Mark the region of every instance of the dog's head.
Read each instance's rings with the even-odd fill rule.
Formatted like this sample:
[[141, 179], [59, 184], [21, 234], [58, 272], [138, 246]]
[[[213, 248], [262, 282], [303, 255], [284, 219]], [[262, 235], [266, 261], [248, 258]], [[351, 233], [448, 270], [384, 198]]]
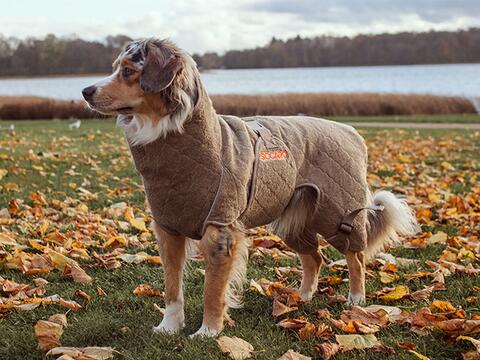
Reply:
[[113, 64], [113, 73], [106, 78], [84, 89], [82, 93], [89, 106], [94, 110], [107, 115], [120, 115], [121, 122], [125, 127], [133, 143], [144, 144], [152, 141], [161, 136], [165, 136], [170, 131], [182, 131], [183, 125], [193, 108], [198, 94], [197, 84], [198, 80], [198, 72], [192, 58], [185, 52], [167, 40], [148, 39], [135, 41], [128, 43]]

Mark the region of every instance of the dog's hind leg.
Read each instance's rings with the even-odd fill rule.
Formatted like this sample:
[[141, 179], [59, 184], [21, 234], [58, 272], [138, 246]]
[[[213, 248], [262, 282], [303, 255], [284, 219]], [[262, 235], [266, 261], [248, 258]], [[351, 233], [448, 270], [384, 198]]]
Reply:
[[182, 283], [183, 271], [186, 254], [186, 238], [183, 236], [176, 236], [168, 233], [159, 227], [156, 223], [152, 222], [152, 228], [157, 240], [164, 270], [165, 292], [165, 303], [166, 305], [165, 314], [160, 324], [154, 328], [155, 332], [175, 333], [181, 330], [184, 326], [184, 304]]
[[227, 302], [226, 295], [228, 285], [236, 260], [240, 254], [243, 238], [242, 232], [230, 226], [226, 227], [219, 227], [209, 226], [201, 240], [200, 245], [200, 249], [203, 254], [205, 261], [204, 307], [203, 321], [200, 328], [193, 336], [216, 336], [223, 328], [226, 311]]
[[365, 260], [365, 255], [363, 251], [359, 252], [347, 251], [346, 256], [347, 263], [349, 272], [349, 287], [350, 287], [348, 299], [348, 304], [353, 305], [357, 305], [365, 303], [365, 275], [366, 271]]
[[303, 270], [303, 275], [301, 285], [299, 290], [302, 301], [306, 302], [311, 300], [317, 289], [318, 285], [318, 279], [320, 270], [323, 260], [321, 256], [318, 252], [311, 254], [299, 254], [299, 255]]

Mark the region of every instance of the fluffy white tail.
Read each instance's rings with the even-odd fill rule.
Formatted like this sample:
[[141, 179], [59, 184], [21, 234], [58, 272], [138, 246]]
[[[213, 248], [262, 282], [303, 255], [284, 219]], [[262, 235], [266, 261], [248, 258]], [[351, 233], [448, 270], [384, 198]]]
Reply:
[[400, 242], [400, 236], [410, 236], [415, 234], [419, 229], [414, 213], [409, 207], [405, 200], [397, 198], [395, 195], [387, 191], [377, 191], [373, 196], [370, 205], [383, 206], [384, 210], [380, 212], [372, 211], [368, 211], [367, 224], [367, 241], [366, 258], [372, 258], [386, 247]]

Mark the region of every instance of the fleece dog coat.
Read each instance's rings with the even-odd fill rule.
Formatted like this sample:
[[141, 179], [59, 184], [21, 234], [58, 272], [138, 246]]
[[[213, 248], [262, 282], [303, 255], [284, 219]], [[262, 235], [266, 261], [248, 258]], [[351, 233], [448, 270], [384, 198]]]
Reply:
[[289, 246], [302, 253], [316, 252], [318, 246], [316, 234], [321, 234], [335, 247], [342, 252], [364, 250], [367, 244], [366, 221], [366, 212], [359, 210], [367, 206], [368, 188], [366, 180], [367, 160], [367, 150], [362, 137], [350, 126], [322, 119], [301, 116], [289, 117], [268, 117], [260, 116], [245, 118], [217, 115], [207, 96], [198, 101], [192, 116], [185, 122], [183, 134], [171, 133], [146, 145], [130, 146], [135, 165], [142, 176], [147, 196], [155, 222], [166, 231], [175, 234], [181, 234], [193, 239], [200, 239], [209, 224], [224, 226], [239, 221], [247, 228], [268, 224], [281, 216], [296, 189], [305, 186], [312, 188], [316, 209], [302, 234], [296, 238], [284, 239]]

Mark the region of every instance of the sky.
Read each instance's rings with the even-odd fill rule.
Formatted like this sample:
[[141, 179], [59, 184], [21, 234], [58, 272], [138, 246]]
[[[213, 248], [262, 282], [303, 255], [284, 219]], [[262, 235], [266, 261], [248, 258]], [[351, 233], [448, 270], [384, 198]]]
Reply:
[[30, 36], [42, 37], [50, 33], [60, 36], [76, 36], [89, 40], [102, 40], [108, 35], [124, 34], [133, 38], [152, 37], [169, 38], [192, 53], [203, 53], [211, 51], [222, 53], [231, 49], [242, 49], [265, 45], [273, 36], [280, 40], [297, 36], [308, 37], [319, 35], [342, 35], [351, 36], [361, 33], [375, 33], [408, 31], [451, 30], [480, 27], [480, 0], [247, 0], [80, 0], [0, 0], [0, 34], [22, 38]]

